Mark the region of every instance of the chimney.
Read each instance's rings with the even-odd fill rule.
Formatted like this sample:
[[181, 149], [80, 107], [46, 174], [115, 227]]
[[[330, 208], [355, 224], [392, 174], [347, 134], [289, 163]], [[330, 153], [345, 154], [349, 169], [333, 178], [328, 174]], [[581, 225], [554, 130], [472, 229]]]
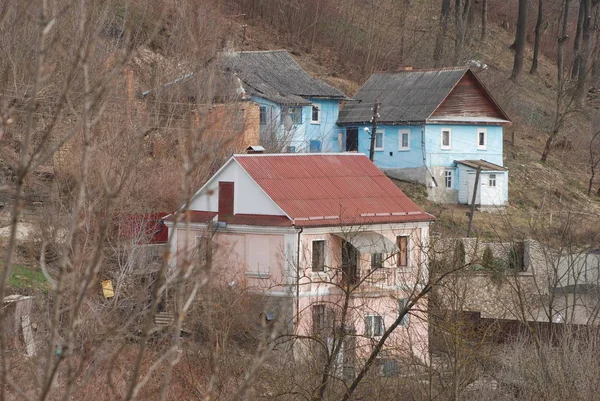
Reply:
[[220, 181], [218, 191], [218, 212], [217, 221], [227, 221], [234, 213], [234, 182]]
[[265, 151], [264, 146], [254, 145], [253, 146], [249, 146], [246, 150], [247, 154], [263, 154]]

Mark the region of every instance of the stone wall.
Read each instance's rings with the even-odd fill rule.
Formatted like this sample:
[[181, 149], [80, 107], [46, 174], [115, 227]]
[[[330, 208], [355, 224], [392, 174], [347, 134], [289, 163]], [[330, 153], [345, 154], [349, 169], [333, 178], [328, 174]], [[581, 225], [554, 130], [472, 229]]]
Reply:
[[[438, 291], [444, 309], [480, 312], [483, 318], [530, 320], [537, 320], [548, 301], [553, 280], [552, 269], [538, 243], [528, 239], [520, 243], [501, 243], [481, 242], [473, 238], [458, 239], [463, 242], [465, 250], [465, 267], [448, 278]], [[508, 261], [515, 246], [521, 247], [523, 255], [521, 270], [510, 269]], [[491, 250], [496, 263], [492, 267], [483, 265], [483, 254], [487, 247]], [[450, 248], [446, 239], [436, 246], [446, 252]], [[454, 242], [451, 247], [455, 250], [456, 246]]]

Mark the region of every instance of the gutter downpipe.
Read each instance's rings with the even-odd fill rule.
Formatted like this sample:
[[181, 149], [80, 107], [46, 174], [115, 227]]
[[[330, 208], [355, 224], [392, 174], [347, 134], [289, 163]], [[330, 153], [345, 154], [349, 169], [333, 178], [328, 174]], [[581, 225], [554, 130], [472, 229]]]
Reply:
[[436, 180], [428, 165], [427, 164], [426, 155], [425, 134], [425, 125], [426, 124], [422, 123], [420, 124], [421, 128], [421, 138], [422, 150], [422, 154], [424, 165], [426, 169], [434, 183], [435, 187], [439, 187]]
[[299, 231], [297, 233], [297, 256], [296, 260], [297, 264], [296, 271], [297, 275], [296, 292], [296, 330], [299, 326], [299, 297], [300, 289], [299, 291], [300, 281], [300, 236], [303, 231], [303, 227], [299, 227]]

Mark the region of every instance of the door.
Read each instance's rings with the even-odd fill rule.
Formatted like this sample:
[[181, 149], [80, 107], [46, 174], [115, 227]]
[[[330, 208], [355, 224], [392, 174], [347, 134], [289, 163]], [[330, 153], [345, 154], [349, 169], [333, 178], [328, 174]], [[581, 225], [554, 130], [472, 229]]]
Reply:
[[342, 256], [341, 260], [342, 262], [342, 272], [344, 283], [351, 285], [356, 284], [359, 278], [358, 275], [359, 270], [358, 269], [359, 253], [357, 249], [349, 242], [342, 240], [342, 244], [341, 248]]
[[[470, 205], [472, 204], [473, 192], [475, 188], [475, 184], [476, 172], [474, 171], [468, 171], [468, 178], [467, 183], [468, 193], [467, 204]], [[476, 206], [480, 204], [481, 194], [481, 180], [484, 175], [480, 174], [477, 193], [475, 202]]]
[[346, 130], [346, 151], [358, 151], [358, 128], [356, 127], [348, 127]]

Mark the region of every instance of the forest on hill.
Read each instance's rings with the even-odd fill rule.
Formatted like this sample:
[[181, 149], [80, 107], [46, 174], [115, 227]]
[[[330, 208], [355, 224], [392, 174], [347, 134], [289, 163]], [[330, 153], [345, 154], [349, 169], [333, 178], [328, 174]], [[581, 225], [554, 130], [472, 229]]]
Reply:
[[[0, 6], [0, 296], [0, 400], [134, 399], [263, 400], [595, 400], [598, 393], [598, 330], [600, 259], [600, 7], [597, 0], [44, 0], [29, 2], [5, 0]], [[223, 54], [285, 49], [307, 73], [352, 98], [373, 73], [468, 66], [510, 118], [503, 131], [503, 165], [509, 171], [508, 204], [489, 213], [464, 205], [432, 203], [423, 185], [395, 180], [397, 186], [434, 219], [389, 241], [395, 252], [374, 252], [352, 263], [369, 265], [358, 281], [347, 280], [348, 241], [366, 228], [337, 229], [338, 262], [326, 248], [320, 231], [301, 249], [302, 228], [293, 226], [277, 250], [278, 263], [290, 267], [285, 273], [250, 272], [231, 278], [240, 263], [224, 264], [222, 257], [235, 255], [236, 240], [219, 240], [227, 225], [192, 209], [198, 191], [234, 154], [247, 151], [239, 136], [251, 135], [247, 116], [253, 112], [242, 86], [219, 68]], [[309, 288], [325, 285], [340, 298], [300, 308], [302, 279]], [[394, 291], [391, 321], [367, 309], [385, 291]], [[273, 276], [285, 281], [251, 290], [243, 284]], [[272, 243], [259, 241], [245, 253], [259, 260]], [[308, 317], [312, 329], [299, 333], [300, 316]], [[165, 223], [187, 238], [167, 236]], [[235, 235], [253, 235], [261, 230], [260, 224]], [[298, 290], [287, 302], [282, 287]], [[239, 203], [253, 204], [250, 191]], [[268, 235], [284, 234], [282, 225]]]

